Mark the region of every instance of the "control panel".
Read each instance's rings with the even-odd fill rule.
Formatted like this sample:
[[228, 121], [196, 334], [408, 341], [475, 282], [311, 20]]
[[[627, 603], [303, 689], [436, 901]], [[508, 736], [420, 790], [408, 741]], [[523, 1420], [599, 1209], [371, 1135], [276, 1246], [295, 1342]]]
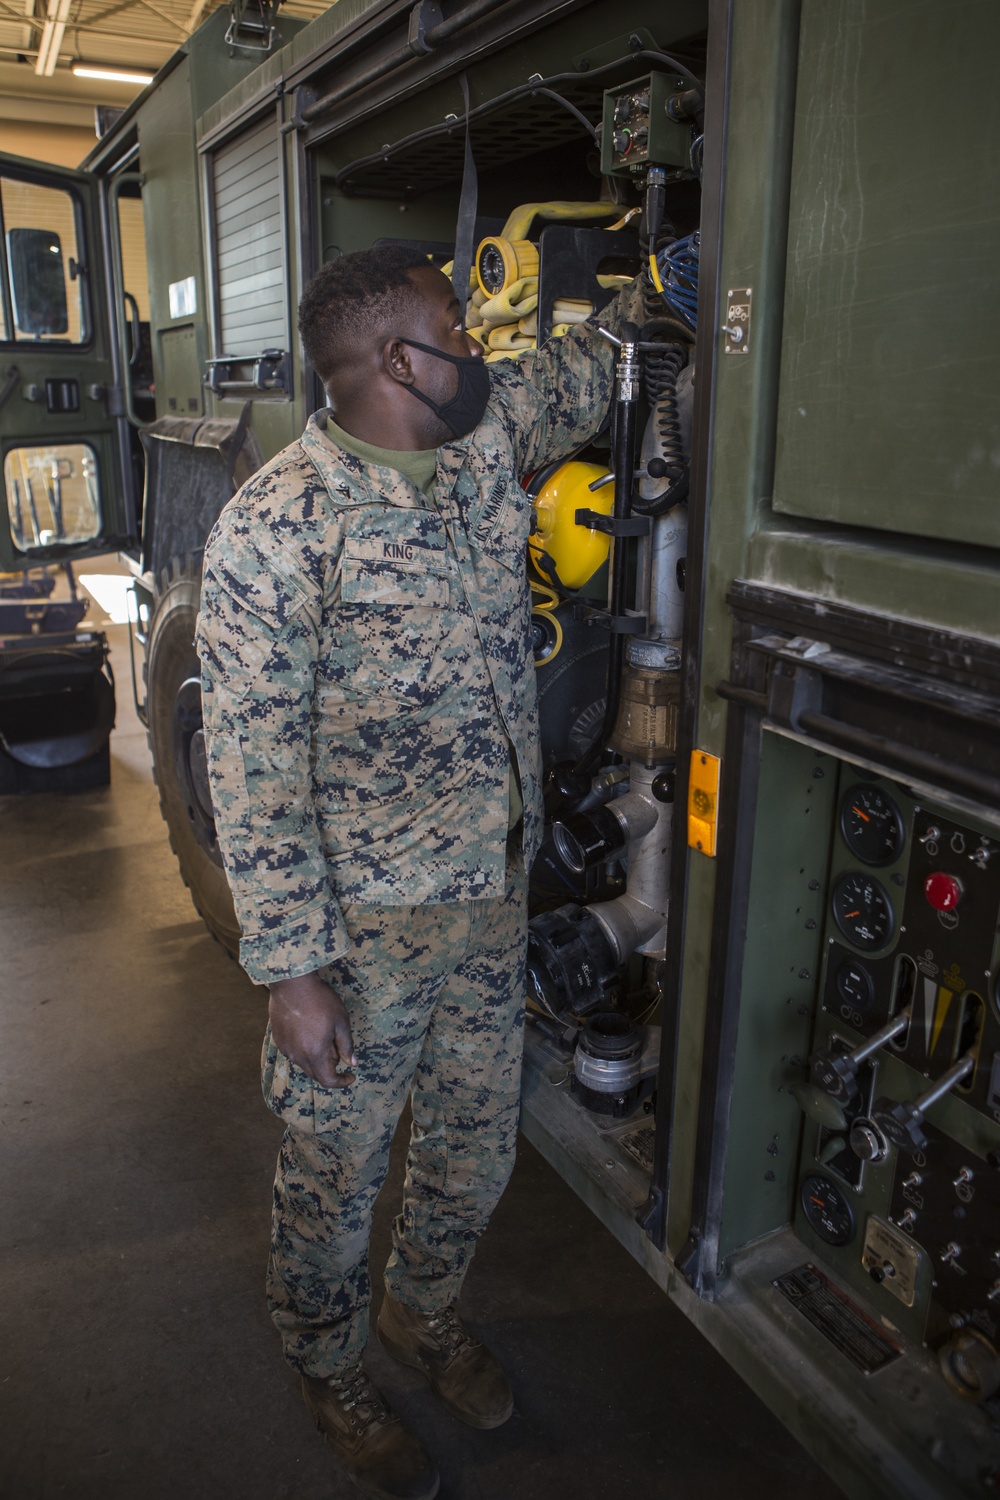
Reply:
[[982, 1403], [1000, 1391], [1000, 836], [886, 779], [867, 777], [842, 764], [831, 859], [816, 1024], [807, 1075], [790, 1086], [806, 1118], [795, 1224], [800, 1237], [883, 1321], [936, 1351], [943, 1377], [956, 1394]]
[[684, 81], [661, 73], [654, 73], [606, 94], [604, 101], [601, 164], [603, 175], [630, 175], [634, 170], [656, 165], [683, 169], [690, 168], [692, 128], [684, 110]]

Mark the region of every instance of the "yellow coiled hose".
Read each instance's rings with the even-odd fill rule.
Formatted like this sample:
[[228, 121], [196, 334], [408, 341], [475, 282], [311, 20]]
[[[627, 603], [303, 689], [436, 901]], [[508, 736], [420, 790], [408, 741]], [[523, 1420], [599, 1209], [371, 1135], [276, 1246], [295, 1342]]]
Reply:
[[[485, 238], [478, 246], [470, 279], [465, 329], [483, 348], [487, 362], [516, 357], [537, 344], [538, 248], [527, 237], [535, 221], [574, 222], [611, 219], [610, 229], [620, 228], [631, 215], [622, 218], [620, 205], [605, 200], [557, 201], [521, 204], [511, 212], [501, 234]], [[562, 336], [592, 315], [594, 308], [588, 300], [561, 298], [554, 303], [552, 336]], [[599, 275], [596, 280], [606, 289], [617, 291], [630, 278], [616, 275]], [[451, 263], [442, 269], [447, 276], [454, 269]]]

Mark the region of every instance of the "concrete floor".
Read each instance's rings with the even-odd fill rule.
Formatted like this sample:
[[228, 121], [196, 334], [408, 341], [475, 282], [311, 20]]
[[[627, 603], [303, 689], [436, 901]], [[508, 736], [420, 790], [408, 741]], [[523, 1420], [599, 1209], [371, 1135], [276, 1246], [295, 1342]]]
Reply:
[[[109, 790], [0, 800], [0, 936], [5, 984], [0, 1016], [0, 1495], [5, 1500], [337, 1500], [357, 1494], [334, 1471], [281, 1358], [263, 1301], [270, 1185], [280, 1128], [261, 1103], [257, 1069], [266, 998], [204, 933], [178, 875], [157, 806], [144, 737], [132, 713], [124, 628], [111, 627], [120, 705]], [[474, 1432], [442, 1412], [420, 1378], [374, 1347], [371, 1369], [440, 1463], [443, 1500], [609, 1500], [637, 1496], [690, 1500], [832, 1500], [839, 1492], [526, 1142], [518, 1166], [469, 1276], [463, 1309], [510, 1371], [518, 1406], [510, 1423], [495, 1432]], [[399, 1149], [373, 1234], [373, 1265], [388, 1254], [388, 1221], [403, 1173]]]

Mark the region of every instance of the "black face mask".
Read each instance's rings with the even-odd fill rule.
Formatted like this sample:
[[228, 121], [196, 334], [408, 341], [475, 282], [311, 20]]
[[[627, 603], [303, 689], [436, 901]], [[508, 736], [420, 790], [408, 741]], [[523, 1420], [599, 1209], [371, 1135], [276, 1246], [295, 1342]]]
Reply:
[[448, 402], [441, 405], [411, 385], [406, 387], [411, 393], [426, 404], [448, 428], [456, 439], [466, 436], [478, 426], [484, 416], [490, 393], [489, 371], [483, 358], [475, 355], [460, 357], [447, 353], [428, 345], [400, 337], [400, 342], [452, 363], [458, 368], [459, 380], [456, 395]]

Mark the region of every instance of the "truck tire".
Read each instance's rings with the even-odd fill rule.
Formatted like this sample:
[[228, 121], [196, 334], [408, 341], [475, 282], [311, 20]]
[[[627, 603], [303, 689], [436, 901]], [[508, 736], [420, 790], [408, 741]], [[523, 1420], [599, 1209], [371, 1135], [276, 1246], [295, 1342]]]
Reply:
[[200, 664], [193, 644], [200, 593], [200, 558], [174, 559], [161, 577], [150, 628], [146, 662], [148, 736], [161, 811], [168, 826], [170, 841], [195, 907], [212, 934], [232, 957], [238, 954], [240, 932], [217, 840], [207, 774], [201, 708]]

